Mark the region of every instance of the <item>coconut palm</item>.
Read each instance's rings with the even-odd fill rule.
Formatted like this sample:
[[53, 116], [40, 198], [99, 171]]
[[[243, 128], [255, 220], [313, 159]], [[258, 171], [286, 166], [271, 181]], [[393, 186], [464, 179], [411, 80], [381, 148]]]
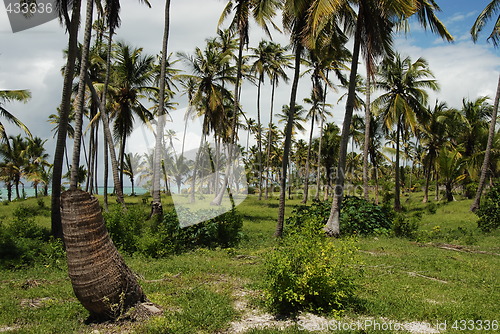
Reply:
[[70, 1], [66, 0], [57, 0], [56, 3], [60, 20], [63, 24], [68, 32], [67, 60], [64, 69], [64, 76], [60, 110], [60, 122], [58, 128], [56, 146], [54, 156], [52, 186], [51, 211], [51, 230], [53, 235], [58, 238], [62, 238], [62, 231], [60, 207], [61, 185], [62, 171], [67, 133], [68, 119], [71, 107], [72, 84], [75, 71], [75, 66], [78, 50], [78, 30], [80, 22], [80, 14], [81, 0], [72, 1], [72, 13], [70, 18], [68, 9]]
[[453, 192], [453, 187], [458, 183], [466, 178], [466, 174], [464, 172], [464, 162], [463, 155], [456, 149], [451, 149], [444, 147], [439, 151], [438, 162], [439, 174], [445, 186], [446, 196], [448, 202], [454, 201]]
[[[13, 123], [25, 132], [29, 136], [31, 137], [31, 134], [28, 128], [17, 118], [4, 107], [7, 102], [17, 101], [26, 103], [31, 97], [31, 94], [29, 90], [0, 90], [0, 116], [1, 116], [10, 122]], [[2, 123], [0, 121], [0, 139], [4, 139], [8, 137], [7, 136], [5, 129]]]
[[[471, 211], [476, 211], [479, 207], [482, 193], [488, 172], [488, 168], [495, 135], [495, 129], [500, 98], [500, 74], [499, 76], [496, 94], [490, 124], [487, 143], [479, 181], [478, 187], [473, 204], [471, 206]], [[491, 40], [496, 47], [498, 47], [500, 38], [500, 0], [492, 0], [480, 14], [477, 19], [471, 30], [471, 33], [474, 41], [477, 41], [479, 33], [483, 28], [486, 23], [498, 13], [498, 15], [493, 30], [487, 40]]]
[[[281, 8], [281, 1], [275, 0], [229, 0], [219, 20], [219, 27], [228, 17], [234, 10], [234, 16], [229, 26], [229, 31], [238, 34], [239, 40], [238, 52], [236, 70], [236, 78], [234, 91], [233, 112], [231, 120], [231, 135], [230, 144], [236, 144], [238, 117], [240, 109], [240, 90], [241, 80], [243, 76], [243, 47], [249, 43], [249, 30], [250, 16], [252, 16], [258, 25], [262, 27], [266, 33], [270, 36], [270, 30], [268, 26], [268, 21], [275, 27], [272, 20], [277, 10]], [[229, 173], [225, 173], [223, 183], [219, 191], [212, 202], [212, 204], [218, 205], [222, 202], [223, 196], [228, 184]], [[229, 146], [229, 155], [227, 161], [228, 165], [225, 169], [229, 170], [229, 165], [232, 160], [233, 152], [233, 146]]]
[[302, 203], [307, 204], [309, 189], [310, 163], [314, 129], [315, 123], [319, 121], [322, 123], [327, 116], [331, 116], [331, 112], [328, 111], [324, 108], [329, 107], [332, 105], [324, 103], [323, 98], [324, 94], [321, 90], [318, 95], [314, 88], [310, 98], [304, 99], [304, 103], [312, 105], [311, 106], [305, 119], [311, 119], [311, 125], [306, 159], [305, 170], [304, 194], [303, 198]]
[[354, 9], [347, 10], [343, 18], [354, 27], [354, 41], [347, 102], [343, 125], [336, 185], [336, 190], [329, 218], [325, 227], [325, 232], [329, 235], [335, 236], [340, 234], [340, 205], [342, 201], [344, 182], [343, 172], [345, 168], [349, 130], [355, 104], [355, 87], [360, 51], [363, 51], [367, 68], [373, 70], [376, 59], [392, 53], [392, 33], [395, 25], [405, 19], [415, 14], [422, 25], [441, 35], [445, 39], [452, 41], [452, 37], [434, 13], [440, 10], [434, 0], [392, 1], [359, 0], [355, 2], [357, 6], [357, 15], [353, 15]]
[[135, 179], [138, 173], [141, 160], [141, 156], [137, 153], [129, 153], [125, 155], [124, 174], [128, 176], [130, 180], [132, 189], [131, 195], [135, 195], [135, 188], [134, 190], [135, 183]]
[[[268, 46], [272, 49], [270, 50], [272, 61], [268, 67], [267, 75], [268, 75], [272, 87], [271, 92], [269, 127], [270, 130], [273, 121], [275, 90], [279, 83], [280, 79], [288, 83], [289, 79], [285, 70], [291, 67], [292, 56], [286, 53], [288, 49], [287, 47], [283, 47], [279, 44], [269, 42]], [[270, 159], [271, 151], [271, 146], [273, 142], [273, 131], [268, 131], [266, 154], [266, 167], [265, 190], [266, 188], [265, 197], [267, 201], [269, 194], [269, 178], [271, 157]]]
[[432, 79], [433, 75], [429, 68], [426, 60], [422, 58], [417, 59], [414, 63], [409, 57], [403, 59], [397, 53], [393, 59], [386, 58], [381, 65], [379, 72], [379, 79], [376, 84], [377, 88], [381, 89], [384, 93], [373, 102], [374, 108], [379, 111], [382, 115], [385, 126], [389, 130], [396, 126], [395, 187], [395, 198], [394, 207], [397, 212], [401, 209], [400, 196], [400, 139], [406, 129], [410, 129], [414, 134], [416, 129], [418, 122], [423, 123], [427, 121], [427, 113], [425, 107], [427, 103], [428, 96], [427, 89], [438, 90], [439, 87], [436, 81]]
[[232, 55], [229, 51], [226, 53], [220, 53], [216, 44], [208, 42], [204, 51], [199, 48], [195, 48], [195, 54], [191, 56], [184, 53], [179, 54], [180, 59], [185, 63], [193, 74], [183, 78], [189, 77], [194, 83], [194, 89], [190, 102], [198, 116], [203, 116], [202, 127], [202, 134], [193, 172], [191, 192], [191, 201], [195, 200], [194, 194], [199, 157], [204, 141], [205, 136], [213, 130], [216, 136], [222, 136], [227, 133], [228, 123], [226, 108], [226, 101], [232, 101], [232, 95], [225, 87], [225, 83], [230, 83], [234, 82], [234, 68], [229, 66]]
[[[68, 267], [69, 274], [75, 294], [84, 307], [90, 312], [92, 317], [100, 319], [116, 319], [131, 307], [145, 300], [146, 298], [134, 275], [127, 266], [110, 239], [104, 224], [99, 201], [88, 193], [74, 188], [63, 193], [60, 200], [63, 232], [67, 255]], [[99, 106], [113, 166], [113, 175], [118, 200], [123, 203], [123, 195], [120, 185], [116, 158], [106, 110], [106, 101], [110, 76], [111, 48], [111, 41], [114, 30], [119, 24], [118, 16], [120, 4], [118, 0], [108, 0], [107, 5], [107, 22], [110, 30], [108, 48], [106, 77], [101, 102], [92, 84], [88, 85], [94, 99]], [[67, 111], [61, 118], [67, 120]], [[58, 136], [63, 132], [60, 125]], [[80, 11], [73, 8], [73, 14]]]

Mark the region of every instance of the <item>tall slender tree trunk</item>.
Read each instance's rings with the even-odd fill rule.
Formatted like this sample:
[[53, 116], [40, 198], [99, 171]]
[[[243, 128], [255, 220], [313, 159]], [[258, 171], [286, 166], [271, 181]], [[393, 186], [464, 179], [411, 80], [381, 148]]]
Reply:
[[[366, 92], [365, 115], [365, 131], [364, 136], [363, 159], [363, 187], [364, 199], [368, 201], [369, 197], [369, 184], [368, 186], [369, 178], [369, 166], [368, 159], [370, 142], [371, 132], [370, 134], [371, 112], [370, 108], [371, 100], [371, 79], [372, 73], [367, 67], [367, 83]], [[366, 62], [367, 64], [370, 62]]]
[[78, 30], [80, 18], [80, 10], [81, 0], [75, 0], [73, 3], [72, 17], [70, 22], [66, 12], [65, 18], [66, 26], [69, 33], [68, 49], [67, 60], [64, 75], [64, 79], [60, 115], [56, 145], [54, 156], [52, 186], [51, 211], [51, 227], [52, 235], [58, 238], [62, 238], [62, 229], [60, 205], [62, 169], [67, 134], [68, 120], [71, 104], [72, 84], [73, 80], [78, 49]]
[[317, 165], [317, 169], [316, 182], [317, 182], [316, 186], [316, 190], [315, 199], [319, 200], [321, 185], [321, 155], [322, 143], [323, 129], [324, 123], [324, 119], [322, 116], [320, 126], [320, 133], [318, 149]]
[[426, 181], [424, 191], [424, 197], [422, 201], [423, 203], [427, 203], [428, 201], [429, 183], [430, 185], [431, 173], [432, 160], [430, 157], [429, 160], [428, 166], [426, 166]]
[[104, 186], [103, 193], [104, 208], [107, 213], [108, 209], [108, 188], [109, 168], [109, 162], [108, 145], [106, 136], [104, 136], [104, 146], [103, 144], [104, 155], [103, 160], [104, 158], [104, 172], [103, 179], [104, 177], [103, 186]]
[[261, 98], [261, 84], [263, 80], [263, 74], [261, 74], [259, 78], [258, 88], [257, 105], [257, 131], [258, 137], [257, 141], [258, 149], [258, 153], [259, 175], [259, 195], [258, 199], [261, 200], [262, 198], [262, 187], [263, 175], [262, 152], [262, 137], [261, 114], [260, 102]]
[[267, 155], [266, 162], [266, 169], [265, 192], [265, 199], [267, 200], [269, 197], [269, 189], [270, 167], [270, 162], [272, 142], [272, 124], [274, 105], [274, 101], [275, 89], [276, 83], [274, 79], [272, 79], [272, 87], [271, 98], [270, 115], [268, 135], [267, 152], [266, 157]]
[[104, 82], [103, 98], [101, 102], [101, 119], [103, 123], [104, 137], [105, 135], [108, 146], [109, 152], [111, 160], [113, 181], [118, 203], [119, 202], [125, 209], [125, 204], [123, 194], [123, 190], [120, 185], [120, 180], [119, 175], [118, 164], [113, 140], [109, 124], [109, 119], [108, 115], [106, 111], [106, 105], [107, 93], [109, 85], [111, 65], [112, 38], [114, 33], [113, 29], [110, 29], [108, 39], [107, 62], [105, 84]]
[[362, 12], [359, 10], [356, 26], [350, 76], [348, 95], [340, 144], [336, 183], [334, 191], [332, 205], [329, 218], [324, 228], [326, 234], [330, 236], [336, 236], [340, 235], [340, 213], [343, 196], [345, 176], [346, 159], [349, 136], [349, 132], [355, 103], [356, 87], [356, 77], [358, 68], [358, 64], [360, 52], [361, 36]]
[[309, 138], [308, 148], [306, 161], [305, 182], [304, 187], [304, 191], [302, 203], [306, 204], [308, 200], [309, 187], [310, 165], [311, 148], [314, 129], [315, 113], [313, 112], [312, 116], [310, 133]]
[[86, 15], [84, 38], [81, 55], [78, 91], [76, 100], [75, 127], [71, 174], [70, 179], [70, 189], [73, 190], [77, 188], [78, 184], [78, 173], [79, 169], [82, 138], [83, 114], [85, 95], [86, 79], [86, 75], [88, 64], [88, 58], [92, 31], [93, 11], [93, 0], [87, 0]]
[[490, 123], [489, 131], [487, 143], [484, 160], [482, 165], [480, 178], [477, 191], [475, 197], [474, 201], [470, 208], [471, 211], [475, 211], [479, 208], [480, 204], [481, 197], [488, 173], [490, 161], [491, 151], [495, 134], [495, 128], [497, 119], [497, 115], [499, 107], [500, 93], [500, 74], [498, 83], [496, 95], [494, 103], [493, 110]]
[[398, 114], [397, 120], [396, 139], [396, 146], [395, 169], [395, 193], [394, 206], [394, 210], [398, 212], [401, 211], [400, 193], [401, 191], [401, 184], [400, 178], [401, 180], [400, 161], [400, 142], [401, 122], [401, 118]]
[[286, 198], [287, 173], [292, 137], [294, 111], [296, 106], [296, 101], [298, 86], [300, 75], [300, 63], [303, 46], [299, 43], [297, 44], [295, 52], [295, 66], [294, 77], [292, 85], [288, 117], [285, 132], [285, 138], [281, 173], [279, 206], [278, 217], [275, 234], [276, 237], [281, 237], [283, 233]]
[[228, 148], [228, 154], [226, 166], [226, 172], [224, 176], [223, 182], [220, 190], [210, 204], [219, 206], [221, 204], [223, 197], [228, 185], [229, 177], [229, 171], [230, 171], [233, 158], [233, 155], [236, 142], [238, 127], [239, 105], [241, 89], [242, 71], [243, 53], [244, 41], [244, 37], [240, 34], [239, 48], [238, 52], [236, 81], [235, 85], [233, 117], [231, 123], [231, 137], [230, 144]]

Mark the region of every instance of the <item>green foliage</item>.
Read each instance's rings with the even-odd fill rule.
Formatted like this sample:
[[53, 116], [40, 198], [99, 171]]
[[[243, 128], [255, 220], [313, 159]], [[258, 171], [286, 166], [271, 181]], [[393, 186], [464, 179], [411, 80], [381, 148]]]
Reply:
[[427, 207], [427, 211], [431, 214], [436, 214], [437, 210], [437, 204], [434, 202], [430, 202], [429, 204], [428, 202], [426, 209]]
[[132, 207], [126, 211], [117, 206], [107, 213], [104, 213], [104, 217], [108, 231], [112, 240], [118, 248], [127, 253], [132, 254], [138, 250], [138, 245], [139, 239], [145, 228], [144, 223], [146, 221], [147, 217], [144, 211], [134, 207]]
[[38, 226], [32, 218], [18, 218], [16, 217], [12, 223], [7, 225], [0, 223], [0, 267], [9, 268], [17, 268], [32, 265], [36, 263], [42, 263], [48, 265], [58, 265], [63, 262], [64, 256], [64, 252], [62, 242], [51, 237], [48, 230]]
[[[197, 212], [196, 217], [202, 214], [216, 217], [194, 225], [182, 228], [179, 224], [177, 215], [175, 211], [168, 211], [164, 213], [163, 218], [157, 218], [147, 222], [147, 214], [139, 209], [131, 209], [124, 211], [118, 207], [105, 215], [107, 228], [114, 243], [123, 251], [129, 254], [139, 253], [154, 258], [160, 258], [172, 254], [176, 254], [199, 247], [214, 248], [219, 247], [226, 248], [236, 246], [241, 239], [242, 218], [238, 215], [234, 209], [228, 212], [214, 212], [214, 209]], [[187, 208], [183, 216], [192, 214]]]
[[385, 208], [379, 206], [373, 203], [357, 197], [345, 197], [342, 203], [342, 207], [340, 223], [340, 229], [342, 234], [357, 234], [366, 235], [374, 233], [383, 234], [388, 232], [392, 227], [392, 212]]
[[319, 313], [332, 313], [338, 316], [353, 297], [356, 290], [355, 278], [359, 276], [360, 270], [354, 266], [357, 262], [355, 242], [351, 239], [334, 239], [325, 237], [323, 232], [315, 229], [317, 222], [309, 221], [304, 224], [302, 228], [286, 235], [277, 247], [268, 255], [266, 263], [266, 288], [265, 292], [266, 304], [273, 312], [281, 314], [291, 314], [301, 311], [307, 311]]
[[500, 227], [500, 184], [495, 184], [489, 191], [483, 199], [480, 207], [476, 213], [479, 218], [478, 223], [478, 227], [484, 232], [490, 232]]
[[[376, 234], [388, 234], [392, 227], [392, 213], [390, 209], [378, 206], [361, 198], [348, 196], [343, 199], [340, 220], [340, 230], [343, 235], [354, 235], [359, 234], [363, 235]], [[316, 230], [320, 230], [326, 223], [330, 213], [331, 205], [330, 201], [320, 202], [316, 201], [310, 206], [300, 206], [294, 209], [291, 216], [286, 223], [286, 228], [293, 230], [302, 225], [305, 220], [313, 224]]]
[[399, 237], [403, 237], [412, 239], [416, 237], [419, 226], [418, 227], [417, 217], [408, 218], [403, 214], [397, 214], [394, 220], [393, 231], [395, 236]]

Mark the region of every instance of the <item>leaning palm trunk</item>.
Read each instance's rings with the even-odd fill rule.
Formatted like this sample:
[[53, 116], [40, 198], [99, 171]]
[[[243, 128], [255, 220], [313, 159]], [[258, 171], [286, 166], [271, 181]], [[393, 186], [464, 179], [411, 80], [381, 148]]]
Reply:
[[494, 107], [491, 118], [489, 132], [485, 154], [481, 170], [480, 180], [478, 186], [474, 201], [470, 208], [471, 211], [476, 211], [479, 207], [482, 193], [486, 180], [488, 172], [490, 160], [491, 150], [493, 145], [493, 141], [495, 134], [495, 127], [497, 119], [497, 115], [499, 106], [500, 94], [500, 75], [499, 78], [496, 95], [494, 103]]
[[67, 13], [65, 15], [66, 28], [68, 29], [69, 35], [67, 59], [67, 63], [65, 68], [63, 89], [60, 118], [56, 146], [54, 156], [52, 184], [51, 213], [51, 230], [53, 235], [58, 238], [62, 237], [60, 205], [61, 184], [63, 160], [66, 149], [66, 141], [68, 122], [68, 117], [71, 105], [71, 99], [72, 85], [75, 69], [75, 63], [78, 51], [78, 29], [80, 18], [80, 9], [81, 1], [74, 1], [71, 22]]
[[[165, 123], [165, 80], [167, 52], [169, 28], [170, 19], [169, 21], [170, 0], [165, 1], [164, 28], [162, 48], [160, 71], [159, 103], [158, 122], [154, 155], [153, 178], [153, 199], [151, 211], [151, 216], [163, 214], [162, 208], [160, 188], [160, 170], [162, 141]], [[167, 188], [169, 184], [166, 182]]]
[[346, 107], [340, 144], [336, 184], [334, 190], [334, 196], [330, 213], [329, 218], [324, 228], [325, 233], [330, 236], [339, 236], [340, 232], [340, 215], [341, 205], [343, 197], [343, 193], [345, 177], [344, 173], [345, 171], [347, 150], [349, 135], [349, 129], [351, 124], [355, 101], [355, 86], [358, 67], [358, 62], [360, 53], [361, 37], [361, 26], [363, 14], [360, 10], [358, 14], [352, 57], [351, 69]]
[[115, 319], [119, 317], [131, 307], [147, 299], [132, 272], [127, 266], [111, 240], [105, 226], [98, 200], [84, 191], [75, 189], [64, 192], [61, 197], [61, 211], [64, 242], [67, 250], [68, 271], [76, 297], [89, 312], [93, 318], [102, 319]]

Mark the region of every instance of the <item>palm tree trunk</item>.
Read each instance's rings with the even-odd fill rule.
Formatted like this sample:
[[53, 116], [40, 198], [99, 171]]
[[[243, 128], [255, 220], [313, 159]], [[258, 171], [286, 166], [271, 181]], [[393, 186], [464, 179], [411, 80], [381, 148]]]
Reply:
[[401, 191], [400, 186], [400, 140], [401, 124], [401, 120], [399, 116], [398, 115], [397, 121], [396, 146], [395, 169], [395, 191], [394, 210], [397, 212], [401, 211], [400, 192]]
[[104, 82], [103, 98], [100, 105], [101, 114], [101, 118], [103, 123], [103, 127], [104, 135], [107, 141], [109, 153], [111, 160], [113, 180], [118, 203], [119, 202], [125, 209], [125, 204], [123, 195], [123, 191], [120, 185], [120, 181], [118, 169], [118, 164], [114, 147], [114, 143], [109, 125], [109, 118], [107, 114], [105, 106], [106, 106], [107, 91], [108, 89], [110, 76], [112, 43], [113, 29], [110, 29], [108, 39], [107, 62], [105, 84]]
[[61, 211], [64, 240], [67, 251], [68, 271], [76, 297], [89, 312], [93, 318], [102, 319], [117, 319], [131, 307], [146, 300], [146, 296], [137, 282], [135, 276], [125, 263], [110, 238], [106, 229], [98, 199], [83, 191], [75, 189], [64, 192], [61, 199]]
[[322, 143], [323, 129], [324, 123], [324, 119], [322, 116], [320, 126], [320, 133], [318, 149], [317, 166], [317, 171], [316, 182], [317, 182], [316, 186], [316, 190], [315, 199], [319, 200], [321, 185], [321, 155]]
[[272, 81], [271, 106], [270, 107], [270, 114], [268, 140], [267, 150], [266, 167], [266, 171], [265, 192], [265, 199], [267, 200], [269, 197], [269, 189], [270, 167], [270, 161], [272, 142], [272, 123], [274, 106], [274, 102], [275, 88], [276, 84], [274, 78]]
[[497, 119], [497, 115], [499, 107], [500, 93], [500, 74], [498, 83], [496, 95], [494, 103], [493, 110], [490, 123], [489, 131], [487, 143], [484, 160], [482, 165], [480, 178], [477, 191], [475, 197], [474, 201], [470, 208], [470, 210], [474, 212], [479, 208], [480, 204], [481, 197], [488, 173], [490, 161], [491, 151], [493, 145], [493, 141], [495, 134], [495, 128]]
[[62, 238], [62, 229], [60, 205], [62, 169], [67, 133], [68, 120], [71, 104], [72, 83], [75, 69], [75, 65], [78, 49], [78, 30], [80, 19], [80, 10], [81, 0], [75, 0], [73, 3], [72, 17], [70, 22], [67, 15], [65, 16], [67, 29], [69, 33], [67, 60], [65, 69], [64, 78], [60, 117], [55, 151], [54, 156], [52, 186], [51, 211], [51, 227], [52, 235], [58, 238]]
[[366, 92], [365, 115], [365, 126], [363, 154], [363, 183], [364, 199], [368, 201], [369, 197], [369, 187], [368, 183], [369, 179], [369, 167], [368, 160], [370, 141], [370, 133], [371, 113], [370, 109], [371, 99], [371, 71], [367, 69], [367, 83]]
[[221, 203], [228, 184], [229, 178], [229, 172], [233, 158], [233, 152], [236, 148], [235, 146], [236, 142], [237, 134], [238, 117], [240, 109], [239, 103], [241, 90], [240, 87], [242, 76], [243, 51], [244, 43], [244, 37], [240, 34], [239, 48], [238, 53], [237, 66], [237, 70], [235, 86], [234, 101], [233, 116], [231, 124], [231, 138], [229, 147], [227, 160], [226, 167], [226, 172], [224, 176], [223, 182], [219, 192], [212, 201], [210, 205], [215, 205], [219, 206]]
[[439, 201], [440, 197], [439, 194], [439, 175], [437, 171], [436, 170], [435, 177], [436, 188], [435, 193], [435, 201]]
[[285, 138], [281, 174], [279, 207], [277, 224], [275, 234], [276, 237], [281, 237], [283, 233], [286, 197], [287, 173], [292, 136], [294, 110], [296, 106], [296, 101], [300, 72], [300, 63], [303, 46], [299, 43], [296, 47], [295, 54], [295, 69], [291, 92], [289, 108], [289, 113], [285, 133]]
[[304, 187], [304, 191], [302, 203], [306, 204], [308, 200], [309, 181], [310, 167], [310, 162], [311, 148], [314, 129], [315, 113], [313, 112], [311, 123], [311, 127], [308, 146], [307, 156], [306, 161], [305, 182]]
[[75, 128], [74, 139], [71, 174], [70, 179], [70, 189], [76, 189], [78, 185], [78, 173], [80, 161], [80, 155], [82, 139], [83, 113], [85, 96], [86, 76], [92, 28], [93, 6], [93, 0], [87, 0], [84, 40], [82, 48], [78, 90], [76, 101], [77, 106], [75, 116]]
[[341, 138], [339, 152], [339, 157], [336, 183], [334, 191], [332, 205], [329, 218], [324, 228], [326, 234], [330, 236], [338, 236], [340, 233], [340, 212], [343, 195], [347, 149], [349, 137], [349, 132], [355, 103], [356, 87], [356, 78], [360, 51], [361, 37], [362, 12], [359, 10], [357, 21], [354, 42], [350, 76], [348, 94]]
[[259, 195], [258, 199], [262, 201], [262, 183], [263, 179], [262, 152], [262, 138], [261, 115], [260, 105], [261, 95], [261, 85], [263, 78], [263, 73], [259, 78], [258, 86], [257, 105], [257, 129], [258, 137], [257, 141], [258, 149], [258, 153], [259, 175], [259, 186], [258, 184], [259, 191]]
[[431, 172], [432, 160], [429, 156], [429, 162], [427, 167], [426, 165], [426, 181], [424, 191], [424, 197], [422, 202], [425, 203], [429, 202], [428, 201], [428, 194], [430, 181], [431, 177]]
[[195, 162], [193, 170], [192, 183], [191, 191], [190, 196], [190, 203], [194, 203], [195, 201], [196, 178], [196, 176], [198, 170], [200, 155], [204, 144], [205, 134], [204, 135], [205, 131], [204, 132], [205, 127], [206, 117], [204, 117], [203, 126], [203, 133], [201, 137], [200, 142], [197, 153], [195, 158]]
[[107, 213], [108, 211], [108, 187], [109, 167], [109, 166], [108, 145], [106, 136], [104, 136], [104, 148], [103, 146], [104, 154], [104, 185], [103, 193], [104, 201], [104, 208]]

